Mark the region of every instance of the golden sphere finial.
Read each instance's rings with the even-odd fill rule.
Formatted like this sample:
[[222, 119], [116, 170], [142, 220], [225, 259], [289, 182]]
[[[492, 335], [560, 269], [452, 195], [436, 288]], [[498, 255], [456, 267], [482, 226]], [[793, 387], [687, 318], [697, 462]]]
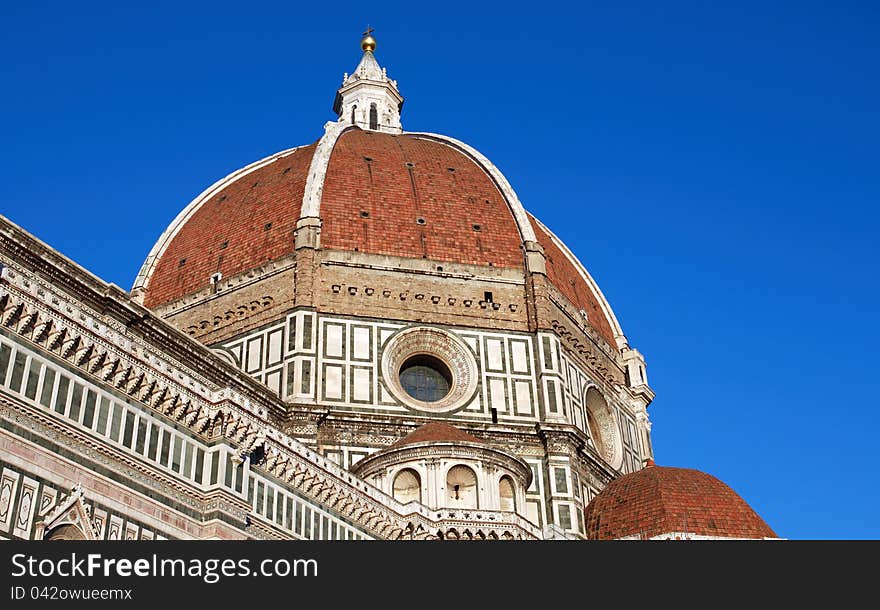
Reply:
[[368, 51], [373, 52], [376, 47], [376, 42], [375, 38], [371, 35], [374, 30], [368, 25], [365, 31], [361, 40], [361, 47], [364, 52]]

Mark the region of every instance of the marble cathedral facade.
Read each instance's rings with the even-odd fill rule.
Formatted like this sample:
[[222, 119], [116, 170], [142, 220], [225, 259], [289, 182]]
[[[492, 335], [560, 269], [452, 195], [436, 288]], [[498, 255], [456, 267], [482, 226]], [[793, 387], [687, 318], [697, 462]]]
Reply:
[[102, 281], [3, 217], [0, 221], [0, 538], [169, 539], [580, 539], [588, 537], [584, 508], [610, 481], [643, 468], [652, 455], [647, 408], [653, 398], [642, 355], [630, 346], [603, 294], [571, 251], [524, 208], [506, 177], [478, 151], [445, 135], [404, 132], [399, 118], [403, 96], [374, 57], [375, 41], [367, 35], [359, 67], [345, 76], [334, 105], [339, 120], [327, 124], [319, 141], [259, 160], [215, 183], [185, 208], [155, 244], [130, 292]]

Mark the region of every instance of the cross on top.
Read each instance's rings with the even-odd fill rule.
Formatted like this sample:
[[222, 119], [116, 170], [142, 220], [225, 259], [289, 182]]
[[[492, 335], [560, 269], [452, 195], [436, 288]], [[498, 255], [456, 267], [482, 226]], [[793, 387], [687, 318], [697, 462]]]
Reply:
[[370, 36], [374, 29], [372, 28], [368, 25], [366, 29], [363, 34], [363, 36]]

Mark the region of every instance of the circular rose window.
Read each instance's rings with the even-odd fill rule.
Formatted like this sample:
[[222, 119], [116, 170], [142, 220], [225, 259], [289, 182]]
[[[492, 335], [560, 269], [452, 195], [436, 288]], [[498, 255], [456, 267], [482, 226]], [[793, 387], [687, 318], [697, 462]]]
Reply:
[[595, 387], [590, 387], [586, 393], [585, 401], [587, 424], [589, 433], [596, 451], [614, 468], [620, 468], [622, 464], [623, 454], [617, 431], [617, 426], [613, 412], [605, 400]]
[[473, 397], [477, 387], [477, 366], [475, 358], [468, 347], [451, 333], [436, 328], [417, 327], [404, 330], [392, 337], [384, 348], [382, 359], [383, 377], [391, 393], [406, 406], [419, 410], [433, 412], [445, 412], [464, 407]]
[[448, 395], [452, 385], [451, 372], [443, 361], [433, 356], [426, 354], [419, 354], [409, 358], [402, 364], [399, 375], [401, 385], [406, 393], [411, 397], [420, 401], [432, 403], [440, 401]]

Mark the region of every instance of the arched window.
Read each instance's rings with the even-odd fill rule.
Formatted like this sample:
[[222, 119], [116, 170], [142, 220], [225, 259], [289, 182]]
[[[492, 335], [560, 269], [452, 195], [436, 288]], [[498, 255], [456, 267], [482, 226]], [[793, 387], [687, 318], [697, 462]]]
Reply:
[[447, 474], [446, 489], [447, 506], [451, 508], [478, 508], [477, 491], [477, 480], [476, 475], [472, 469], [466, 466], [458, 465], [450, 469]]
[[393, 483], [393, 497], [400, 502], [405, 504], [412, 501], [421, 502], [421, 484], [419, 474], [411, 469], [403, 469], [396, 476]]
[[46, 540], [85, 540], [85, 537], [82, 531], [77, 527], [71, 524], [65, 524], [52, 529], [45, 537]]
[[499, 482], [500, 510], [505, 511], [515, 512], [516, 510], [515, 490], [513, 482], [511, 478], [507, 476], [503, 476]]
[[353, 105], [351, 111], [351, 124], [355, 124], [356, 119], [356, 115], [357, 105]]
[[615, 419], [611, 410], [606, 401], [594, 387], [590, 387], [587, 391], [585, 401], [585, 412], [588, 430], [594, 446], [599, 455], [615, 468], [620, 466], [619, 462], [622, 457], [622, 453], [618, 444]]
[[370, 109], [369, 118], [370, 130], [378, 130], [378, 113], [377, 108], [375, 103], [372, 103]]

